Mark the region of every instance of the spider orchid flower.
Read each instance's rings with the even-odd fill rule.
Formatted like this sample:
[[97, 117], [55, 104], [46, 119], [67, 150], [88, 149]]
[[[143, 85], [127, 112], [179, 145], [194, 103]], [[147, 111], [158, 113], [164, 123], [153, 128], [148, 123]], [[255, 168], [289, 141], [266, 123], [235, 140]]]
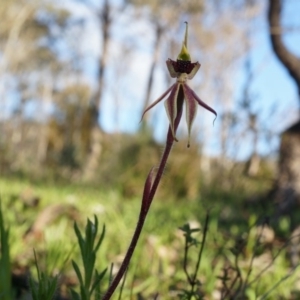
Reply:
[[200, 99], [192, 89], [188, 86], [187, 81], [193, 78], [201, 66], [198, 62], [192, 63], [190, 55], [187, 48], [188, 25], [186, 21], [186, 27], [185, 36], [181, 51], [178, 56], [176, 62], [169, 58], [166, 62], [169, 73], [172, 78], [177, 78], [177, 82], [175, 83], [144, 111], [142, 117], [142, 119], [146, 112], [152, 108], [167, 96], [169, 96], [165, 102], [165, 107], [169, 120], [170, 126], [174, 140], [177, 141], [176, 135], [175, 120], [178, 115], [182, 113], [183, 101], [179, 98], [184, 98], [186, 105], [186, 119], [188, 130], [188, 148], [190, 145], [190, 138], [192, 125], [196, 116], [198, 105], [203, 107], [217, 116], [216, 110], [214, 110]]

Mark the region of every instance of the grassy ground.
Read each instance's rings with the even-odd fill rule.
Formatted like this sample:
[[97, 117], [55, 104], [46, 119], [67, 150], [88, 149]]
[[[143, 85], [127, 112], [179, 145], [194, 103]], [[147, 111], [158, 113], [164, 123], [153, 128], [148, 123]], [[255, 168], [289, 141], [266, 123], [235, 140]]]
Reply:
[[[236, 291], [243, 289], [243, 299], [299, 299], [299, 279], [296, 271], [290, 267], [285, 245], [286, 239], [276, 237], [277, 232], [288, 233], [288, 219], [281, 220], [277, 227], [269, 231], [271, 238], [263, 241], [261, 233], [255, 225], [257, 219], [263, 219], [271, 210], [265, 205], [245, 205], [245, 199], [253, 194], [253, 186], [260, 191], [267, 187], [248, 181], [249, 188], [239, 187], [228, 192], [217, 185], [203, 187], [198, 198], [194, 200], [180, 199], [167, 199], [159, 196], [155, 199], [141, 239], [128, 272], [122, 299], [154, 299], [158, 294], [163, 299], [178, 299], [178, 291], [189, 286], [183, 269], [184, 245], [183, 232], [177, 228], [186, 223], [202, 229], [206, 213], [210, 211], [210, 221], [198, 278], [200, 280], [199, 293], [203, 295], [203, 299], [220, 299], [225, 282]], [[73, 226], [75, 220], [83, 230], [87, 218], [93, 219], [93, 214], [97, 215], [100, 225], [106, 224], [106, 236], [97, 257], [97, 268], [102, 269], [113, 263], [115, 270], [122, 260], [134, 229], [139, 211], [140, 198], [122, 199], [118, 190], [106, 190], [103, 186], [93, 187], [74, 185], [35, 183], [24, 180], [0, 178], [0, 193], [5, 221], [10, 227], [11, 256], [14, 270], [22, 270], [29, 268], [34, 275], [34, 261], [33, 248], [36, 250], [40, 266], [49, 274], [61, 273], [64, 285], [76, 285], [76, 278], [69, 259], [79, 260], [79, 251]], [[192, 271], [197, 259], [199, 247], [190, 250], [187, 269]], [[276, 290], [267, 294], [278, 283]], [[39, 204], [35, 205], [35, 199], [39, 199]], [[201, 240], [201, 232], [197, 238]]]

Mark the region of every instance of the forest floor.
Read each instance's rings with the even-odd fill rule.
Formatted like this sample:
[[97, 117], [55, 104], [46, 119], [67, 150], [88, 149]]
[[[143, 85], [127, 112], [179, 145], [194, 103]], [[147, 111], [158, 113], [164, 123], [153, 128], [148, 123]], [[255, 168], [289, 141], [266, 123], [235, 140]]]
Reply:
[[[199, 283], [198, 290], [200, 299], [300, 299], [300, 276], [296, 266], [291, 264], [290, 255], [290, 222], [288, 217], [282, 217], [276, 224], [272, 224], [272, 205], [255, 198], [253, 191], [255, 186], [260, 184], [252, 181], [250, 189], [239, 189], [228, 192], [213, 185], [204, 188], [196, 200], [180, 199], [165, 199], [158, 196], [154, 201], [142, 235], [128, 271], [121, 299], [159, 299], [178, 299], [180, 291], [187, 289], [188, 283], [183, 264], [185, 242], [184, 232], [178, 228], [188, 223], [191, 228], [201, 228], [200, 232], [194, 233], [199, 245], [189, 252], [186, 267], [191, 273], [198, 257], [200, 241], [202, 241], [205, 218], [209, 213], [209, 224], [198, 276]], [[93, 220], [95, 214], [98, 218], [100, 229], [104, 223], [107, 231], [97, 257], [96, 266], [100, 270], [113, 265], [113, 275], [118, 268], [126, 251], [136, 224], [140, 206], [140, 197], [123, 198], [118, 189], [108, 189], [81, 185], [33, 182], [28, 180], [13, 178], [0, 178], [0, 193], [2, 209], [6, 226], [10, 228], [10, 251], [13, 274], [36, 274], [34, 263], [34, 249], [37, 255], [39, 267], [50, 276], [59, 274], [60, 294], [68, 300], [70, 287], [76, 288], [78, 283], [70, 259], [77, 261], [80, 267], [79, 249], [73, 227], [75, 220], [82, 231], [87, 219]], [[267, 192], [268, 185], [256, 189], [262, 194]], [[102, 290], [106, 290], [109, 279], [103, 282]]]

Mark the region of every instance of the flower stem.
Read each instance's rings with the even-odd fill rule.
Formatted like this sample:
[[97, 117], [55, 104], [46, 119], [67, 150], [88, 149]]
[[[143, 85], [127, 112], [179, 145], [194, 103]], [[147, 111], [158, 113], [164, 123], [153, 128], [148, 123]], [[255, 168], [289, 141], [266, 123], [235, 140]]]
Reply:
[[[129, 265], [132, 256], [136, 247], [138, 241], [151, 204], [154, 197], [162, 176], [170, 153], [174, 142], [174, 137], [171, 129], [169, 125], [167, 137], [166, 144], [156, 175], [150, 190], [149, 195], [142, 201], [146, 201], [146, 205], [142, 203], [138, 221], [130, 244], [124, 259], [120, 268], [117, 274], [111, 283], [102, 300], [109, 300], [113, 294], [124, 274]], [[181, 88], [178, 94], [177, 105], [178, 110], [176, 118], [174, 123], [174, 132], [176, 133], [181, 117], [182, 113], [183, 101], [183, 92]]]

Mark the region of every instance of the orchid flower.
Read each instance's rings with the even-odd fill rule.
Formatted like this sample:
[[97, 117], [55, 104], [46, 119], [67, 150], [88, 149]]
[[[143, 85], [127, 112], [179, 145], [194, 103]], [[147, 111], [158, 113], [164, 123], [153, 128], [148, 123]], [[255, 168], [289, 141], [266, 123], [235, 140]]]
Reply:
[[186, 104], [186, 119], [188, 130], [188, 148], [190, 145], [190, 138], [192, 125], [196, 116], [198, 105], [203, 107], [217, 116], [217, 113], [209, 106], [200, 99], [192, 89], [188, 86], [187, 81], [193, 78], [201, 66], [199, 62], [191, 63], [191, 58], [187, 48], [188, 24], [186, 21], [186, 28], [185, 35], [181, 51], [178, 56], [176, 62], [169, 58], [166, 62], [169, 73], [172, 78], [177, 78], [177, 82], [174, 84], [143, 112], [142, 118], [148, 110], [152, 108], [167, 96], [169, 96], [165, 102], [165, 107], [168, 117], [173, 137], [175, 141], [178, 141], [176, 137], [175, 120], [178, 115], [181, 114], [183, 102], [179, 98], [183, 96]]
[[162, 177], [174, 140], [177, 141], [176, 136], [176, 131], [182, 115], [184, 99], [186, 103], [186, 117], [188, 128], [188, 148], [190, 145], [190, 139], [192, 123], [195, 118], [197, 109], [197, 104], [208, 110], [217, 116], [217, 113], [200, 99], [191, 88], [187, 85], [186, 81], [194, 77], [200, 67], [199, 62], [191, 63], [191, 59], [187, 49], [188, 24], [186, 23], [185, 37], [183, 43], [181, 51], [176, 61], [169, 59], [166, 62], [171, 78], [177, 78], [177, 82], [170, 87], [169, 89], [144, 111], [142, 118], [147, 111], [168, 96], [165, 102], [165, 106], [169, 120], [170, 125], [167, 135], [166, 144], [159, 164], [157, 168], [152, 168], [149, 173], [144, 186], [144, 191], [141, 203], [141, 208], [137, 224], [129, 246], [123, 261], [117, 273], [103, 297], [102, 300], [110, 300], [128, 267], [141, 233], [152, 202]]

